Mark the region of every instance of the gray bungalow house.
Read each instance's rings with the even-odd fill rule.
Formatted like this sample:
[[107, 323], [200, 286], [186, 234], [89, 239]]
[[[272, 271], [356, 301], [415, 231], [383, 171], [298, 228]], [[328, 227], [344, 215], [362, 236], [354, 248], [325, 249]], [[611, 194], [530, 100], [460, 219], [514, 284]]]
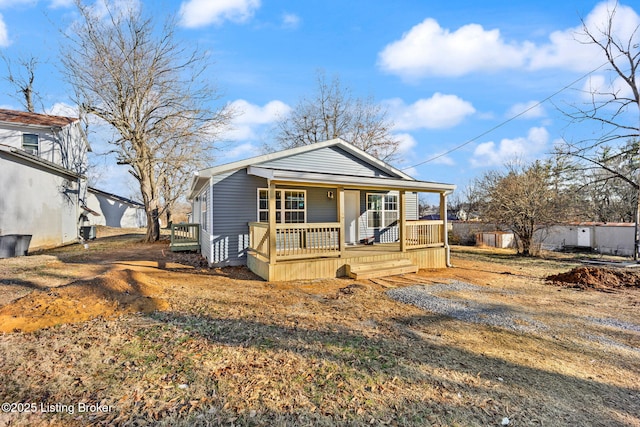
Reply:
[[[211, 266], [247, 265], [252, 271], [266, 280], [292, 280], [345, 276], [362, 278], [416, 271], [420, 268], [442, 268], [448, 266], [449, 250], [447, 243], [446, 196], [456, 189], [454, 185], [416, 180], [339, 138], [305, 146], [272, 153], [201, 170], [194, 176], [189, 196], [192, 203], [192, 220], [200, 225], [200, 249]], [[418, 220], [418, 195], [423, 192], [440, 194], [441, 220]]]

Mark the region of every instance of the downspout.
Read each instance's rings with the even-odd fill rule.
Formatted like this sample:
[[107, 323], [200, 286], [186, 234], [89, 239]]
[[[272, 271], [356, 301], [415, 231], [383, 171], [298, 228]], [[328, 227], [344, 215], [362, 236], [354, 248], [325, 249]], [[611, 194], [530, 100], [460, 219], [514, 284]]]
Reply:
[[445, 259], [445, 264], [447, 268], [453, 267], [451, 263], [450, 256], [450, 247], [448, 243], [448, 221], [447, 200], [447, 196], [453, 193], [453, 190], [443, 192], [441, 202], [442, 203], [441, 210], [443, 222], [443, 226], [444, 230], [443, 233], [444, 237]]

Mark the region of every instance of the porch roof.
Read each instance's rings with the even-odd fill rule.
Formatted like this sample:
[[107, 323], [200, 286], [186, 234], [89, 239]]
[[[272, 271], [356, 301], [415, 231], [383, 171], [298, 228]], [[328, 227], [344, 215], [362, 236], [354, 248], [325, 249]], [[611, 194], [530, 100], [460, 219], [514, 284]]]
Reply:
[[337, 187], [335, 186], [350, 187], [361, 189], [392, 190], [402, 190], [424, 192], [433, 192], [442, 193], [454, 191], [456, 187], [454, 184], [450, 184], [385, 177], [370, 177], [343, 175], [324, 173], [295, 171], [255, 166], [250, 166], [246, 169], [248, 174], [261, 177], [277, 183], [306, 184], [311, 184], [317, 186]]

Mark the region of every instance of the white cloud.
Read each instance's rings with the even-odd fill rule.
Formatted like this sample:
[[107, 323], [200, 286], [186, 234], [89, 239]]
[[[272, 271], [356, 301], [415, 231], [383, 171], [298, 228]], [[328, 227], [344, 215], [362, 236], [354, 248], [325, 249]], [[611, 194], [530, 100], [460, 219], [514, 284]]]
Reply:
[[408, 78], [422, 77], [427, 75], [444, 76], [461, 76], [476, 71], [492, 71], [507, 68], [518, 68], [524, 64], [527, 50], [531, 48], [528, 43], [522, 44], [508, 43], [503, 40], [498, 29], [486, 30], [481, 26], [476, 24], [466, 25], [453, 32], [443, 28], [433, 18], [427, 18], [402, 36], [400, 40], [388, 44], [379, 55], [379, 64], [383, 70]]
[[45, 109], [45, 114], [67, 117], [78, 117], [79, 115], [77, 106], [72, 106], [68, 104], [59, 102], [54, 104], [53, 106], [48, 109]]
[[441, 152], [437, 152], [432, 154], [427, 157], [430, 159], [434, 159], [429, 162], [432, 165], [436, 164], [440, 164], [449, 166], [453, 166], [456, 164], [455, 160], [451, 157], [443, 153], [446, 153], [442, 151]]
[[517, 116], [522, 119], [532, 119], [544, 117], [547, 115], [542, 105], [537, 101], [530, 101], [525, 103], [518, 103], [513, 105], [506, 113], [506, 117], [513, 118]]
[[398, 150], [399, 154], [404, 155], [412, 152], [413, 148], [417, 146], [417, 142], [413, 136], [409, 134], [405, 133], [401, 133], [393, 135], [395, 139], [399, 141]]
[[51, 9], [64, 8], [72, 7], [74, 4], [74, 0], [51, 0], [49, 6]]
[[[505, 40], [498, 29], [487, 30], [477, 24], [467, 24], [453, 31], [443, 28], [433, 18], [427, 18], [421, 23], [413, 27], [398, 40], [387, 45], [379, 54], [378, 64], [385, 71], [410, 79], [416, 79], [428, 76], [439, 76], [456, 77], [476, 72], [488, 72], [511, 69], [538, 70], [548, 68], [558, 68], [576, 71], [589, 71], [605, 63], [605, 58], [602, 51], [585, 37], [582, 25], [553, 32], [549, 35], [547, 43], [538, 44], [528, 41]], [[618, 4], [613, 20], [614, 36], [625, 45], [631, 40], [631, 45], [640, 43], [640, 32], [634, 32], [640, 24], [640, 16], [630, 7]], [[585, 24], [592, 34], [599, 35], [605, 27], [608, 18], [615, 5], [614, 0], [599, 3], [584, 19]]]
[[142, 7], [140, 0], [116, 0], [112, 1], [106, 0], [96, 0], [90, 7], [90, 11], [95, 18], [103, 20], [108, 18], [112, 14], [116, 16], [123, 17], [131, 13], [139, 13]]
[[612, 81], [600, 74], [593, 74], [586, 80], [582, 88], [583, 99], [587, 102], [605, 103], [610, 101], [613, 99], [611, 94], [616, 94], [616, 98], [633, 98], [633, 95], [631, 87], [625, 80], [620, 77], [616, 78]]
[[[549, 37], [550, 42], [537, 48], [531, 56], [529, 68], [536, 69], [555, 67], [569, 69], [577, 71], [589, 71], [601, 65], [606, 61], [601, 49], [593, 44], [585, 34], [582, 25], [560, 31], [553, 32]], [[593, 10], [583, 20], [590, 33], [596, 36], [602, 36], [602, 31], [606, 28], [609, 17], [614, 9], [613, 22], [613, 36], [625, 44], [632, 40], [631, 45], [640, 43], [640, 34], [634, 32], [640, 24], [640, 16], [630, 7], [618, 4], [616, 8], [615, 1], [604, 1], [595, 6]]]
[[263, 106], [252, 104], [245, 100], [242, 99], [231, 102], [230, 107], [237, 114], [231, 124], [231, 129], [224, 134], [224, 139], [236, 141], [253, 139], [257, 138], [257, 130], [276, 121], [281, 117], [287, 114], [292, 109], [288, 105], [278, 100], [271, 101]]
[[227, 20], [234, 22], [243, 22], [252, 17], [256, 9], [260, 8], [260, 0], [189, 0], [182, 3], [179, 12], [181, 16], [181, 24], [186, 27], [191, 28], [203, 27], [212, 24], [220, 24]]
[[546, 147], [549, 140], [549, 132], [543, 127], [535, 127], [530, 129], [527, 136], [513, 139], [502, 139], [498, 146], [492, 141], [479, 144], [474, 151], [471, 161], [472, 166], [476, 167], [497, 166], [503, 165], [510, 160], [518, 159], [527, 160], [537, 155]]
[[282, 27], [290, 29], [294, 29], [298, 28], [301, 22], [301, 18], [298, 15], [290, 13], [285, 13], [282, 17]]
[[5, 47], [10, 45], [10, 42], [7, 27], [4, 21], [4, 17], [0, 14], [0, 47]]
[[450, 128], [460, 123], [466, 117], [472, 114], [476, 111], [472, 104], [454, 95], [435, 93], [431, 98], [419, 100], [410, 105], [406, 105], [401, 99], [395, 98], [384, 102], [389, 113], [395, 124], [394, 127], [397, 130], [411, 130], [423, 128], [432, 129]]
[[249, 143], [244, 143], [240, 144], [234, 144], [230, 149], [226, 149], [224, 153], [223, 159], [224, 159], [223, 163], [229, 162], [241, 158], [246, 158], [251, 157], [257, 155], [259, 151], [253, 144]]

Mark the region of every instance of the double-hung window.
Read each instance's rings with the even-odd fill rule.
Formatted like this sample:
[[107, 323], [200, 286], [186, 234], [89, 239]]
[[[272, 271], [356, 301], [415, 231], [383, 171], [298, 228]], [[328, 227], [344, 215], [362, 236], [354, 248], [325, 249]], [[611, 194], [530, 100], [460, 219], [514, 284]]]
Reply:
[[[276, 223], [306, 223], [306, 190], [297, 190], [279, 189], [275, 191], [276, 197]], [[258, 189], [258, 218], [259, 222], [268, 222], [268, 189]]]
[[207, 231], [208, 229], [208, 189], [202, 193], [200, 197], [201, 209], [201, 225], [203, 230]]
[[399, 217], [398, 206], [398, 195], [394, 194], [375, 194], [371, 193], [367, 195], [367, 224], [368, 228], [384, 228], [392, 226], [397, 222]]
[[34, 155], [38, 155], [39, 151], [39, 139], [37, 134], [26, 134], [26, 133], [22, 135], [22, 149], [29, 153]]

